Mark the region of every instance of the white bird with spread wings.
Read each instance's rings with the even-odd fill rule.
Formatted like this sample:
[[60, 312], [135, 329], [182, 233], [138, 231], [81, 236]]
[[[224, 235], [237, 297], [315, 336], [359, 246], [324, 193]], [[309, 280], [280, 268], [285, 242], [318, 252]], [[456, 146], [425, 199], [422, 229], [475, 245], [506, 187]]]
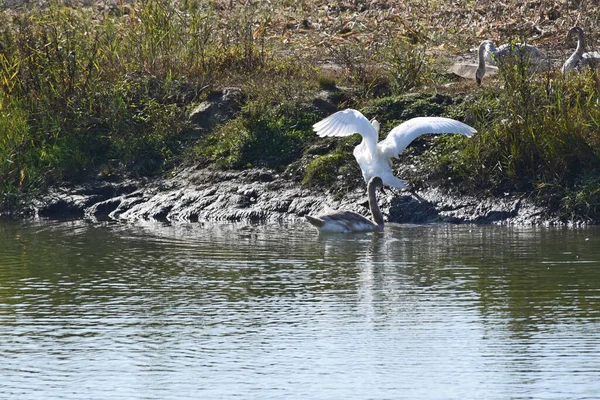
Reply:
[[375, 120], [370, 121], [359, 111], [352, 109], [347, 109], [335, 113], [312, 126], [318, 136], [323, 137], [333, 136], [338, 137], [350, 136], [356, 133], [360, 134], [363, 139], [361, 143], [355, 147], [353, 153], [362, 171], [366, 183], [373, 177], [377, 176], [381, 177], [384, 185], [401, 189], [407, 188], [407, 182], [394, 176], [392, 169], [392, 158], [397, 158], [413, 140], [424, 134], [434, 134], [453, 133], [471, 136], [476, 133], [475, 129], [468, 125], [450, 118], [440, 117], [419, 117], [413, 118], [393, 128], [384, 140], [378, 142], [379, 123]]

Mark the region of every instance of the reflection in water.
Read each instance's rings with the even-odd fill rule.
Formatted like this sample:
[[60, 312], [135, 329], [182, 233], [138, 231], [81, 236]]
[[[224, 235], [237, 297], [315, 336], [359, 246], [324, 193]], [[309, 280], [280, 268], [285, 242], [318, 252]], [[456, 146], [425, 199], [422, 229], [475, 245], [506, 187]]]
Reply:
[[600, 343], [597, 339], [600, 317], [600, 237], [597, 230], [438, 225], [388, 225], [385, 232], [349, 235], [317, 235], [309, 226], [228, 224], [92, 224], [81, 221], [12, 223], [0, 221], [0, 396], [13, 399], [46, 398], [312, 398], [570, 398], [595, 397], [599, 392]]

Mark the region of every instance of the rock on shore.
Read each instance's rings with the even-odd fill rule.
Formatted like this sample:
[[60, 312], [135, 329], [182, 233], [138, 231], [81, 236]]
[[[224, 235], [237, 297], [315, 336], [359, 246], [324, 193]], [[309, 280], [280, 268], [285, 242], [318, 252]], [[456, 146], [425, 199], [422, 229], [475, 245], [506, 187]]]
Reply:
[[[39, 217], [52, 218], [74, 218], [105, 219], [130, 221], [141, 220], [186, 221], [274, 221], [299, 219], [308, 214], [317, 214], [328, 209], [348, 209], [369, 216], [366, 193], [362, 187], [341, 196], [305, 186], [269, 170], [259, 169], [232, 172], [207, 169], [199, 170], [188, 168], [169, 178], [153, 181], [96, 182], [69, 188], [57, 188], [30, 205], [29, 214]], [[452, 196], [434, 188], [427, 188], [413, 193], [393, 190], [378, 194], [381, 207], [388, 221], [400, 223], [477, 223], [500, 224], [556, 224], [559, 220], [549, 218], [544, 211], [527, 200], [510, 196], [488, 199]]]

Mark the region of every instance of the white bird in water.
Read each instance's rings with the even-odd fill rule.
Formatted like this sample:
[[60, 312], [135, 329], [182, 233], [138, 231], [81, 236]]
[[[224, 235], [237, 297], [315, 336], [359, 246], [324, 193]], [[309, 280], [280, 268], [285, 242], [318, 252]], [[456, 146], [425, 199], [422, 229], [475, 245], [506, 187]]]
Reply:
[[549, 69], [551, 65], [547, 58], [540, 49], [535, 46], [523, 43], [510, 43], [504, 44], [496, 48], [491, 40], [485, 40], [479, 45], [478, 52], [478, 57], [479, 65], [476, 71], [476, 80], [479, 85], [486, 73], [486, 65], [501, 65], [503, 61], [508, 59], [512, 55], [517, 55], [522, 60], [527, 62], [534, 72]]
[[586, 44], [585, 39], [585, 35], [583, 29], [579, 27], [572, 27], [567, 34], [567, 40], [569, 40], [573, 34], [577, 35], [577, 46], [574, 52], [563, 65], [561, 69], [562, 73], [565, 74], [573, 70], [579, 71], [587, 66], [595, 66], [600, 64], [600, 53], [596, 52], [585, 52], [585, 48]]
[[369, 207], [372, 215], [372, 220], [352, 211], [332, 211], [315, 217], [307, 215], [306, 217], [307, 221], [317, 228], [321, 232], [336, 232], [340, 233], [361, 232], [378, 232], [383, 230], [384, 226], [384, 219], [376, 198], [376, 189], [383, 187], [383, 180], [379, 177], [375, 176], [370, 179], [367, 186]]
[[440, 117], [419, 117], [413, 118], [393, 128], [384, 140], [378, 142], [379, 123], [375, 120], [370, 121], [359, 111], [352, 109], [347, 109], [335, 113], [312, 126], [318, 136], [323, 137], [331, 136], [340, 137], [350, 136], [358, 132], [362, 137], [362, 142], [355, 147], [353, 153], [362, 171], [365, 182], [369, 182], [372, 177], [377, 176], [381, 177], [384, 185], [404, 190], [407, 186], [406, 181], [395, 177], [392, 170], [392, 157], [397, 158], [413, 140], [424, 134], [433, 134], [454, 133], [471, 137], [476, 131], [473, 127], [450, 118]]

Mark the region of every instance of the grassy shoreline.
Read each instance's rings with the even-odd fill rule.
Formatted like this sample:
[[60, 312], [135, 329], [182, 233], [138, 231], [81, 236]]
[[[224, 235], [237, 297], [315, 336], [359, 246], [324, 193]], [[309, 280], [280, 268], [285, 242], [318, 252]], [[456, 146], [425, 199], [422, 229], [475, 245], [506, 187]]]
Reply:
[[[323, 89], [341, 86], [353, 88], [342, 92], [338, 107], [354, 107], [384, 122], [383, 132], [398, 122], [417, 115], [445, 115], [469, 122], [480, 131], [472, 140], [446, 137], [435, 139], [423, 153], [406, 154], [414, 168], [397, 167], [417, 186], [428, 182], [467, 194], [524, 193], [566, 220], [600, 223], [600, 78], [595, 70], [564, 77], [555, 71], [531, 76], [522, 67], [507, 71], [479, 88], [443, 73], [449, 59], [490, 37], [500, 40], [531, 39], [536, 44], [569, 52], [562, 36], [575, 20], [588, 29], [600, 20], [600, 6], [509, 1], [502, 18], [493, 3], [462, 1], [450, 11], [440, 2], [417, 0], [398, 6], [391, 2], [338, 2], [334, 7], [318, 1], [291, 2], [283, 1], [242, 5], [232, 2], [147, 1], [87, 7], [68, 7], [57, 1], [35, 8], [5, 8], [0, 16], [0, 209], [18, 209], [20, 203], [53, 185], [130, 176], [158, 176], [186, 163], [237, 169], [264, 166], [282, 171], [303, 164], [298, 174], [305, 185], [333, 185], [340, 170], [356, 179], [351, 150], [354, 139], [331, 141], [325, 146], [309, 129], [322, 115], [310, 105]], [[190, 143], [188, 113], [214, 89], [233, 85], [241, 87], [247, 98], [236, 117]], [[593, 47], [595, 33], [591, 29], [588, 40]]]

